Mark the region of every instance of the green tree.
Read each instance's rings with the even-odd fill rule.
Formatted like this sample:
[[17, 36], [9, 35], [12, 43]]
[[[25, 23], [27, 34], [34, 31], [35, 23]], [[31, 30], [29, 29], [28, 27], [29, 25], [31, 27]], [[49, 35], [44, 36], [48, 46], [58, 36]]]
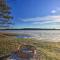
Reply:
[[14, 18], [10, 15], [11, 13], [11, 9], [8, 5], [6, 1], [7, 0], [0, 0], [0, 27], [9, 27], [9, 26], [11, 23], [11, 19]]

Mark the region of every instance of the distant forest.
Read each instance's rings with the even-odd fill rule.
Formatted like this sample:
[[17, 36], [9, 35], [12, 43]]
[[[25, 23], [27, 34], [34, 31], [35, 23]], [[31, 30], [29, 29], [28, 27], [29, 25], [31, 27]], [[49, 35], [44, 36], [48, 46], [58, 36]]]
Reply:
[[40, 28], [21, 28], [19, 29], [0, 29], [1, 30], [60, 30], [60, 29], [49, 29], [45, 28], [47, 29], [43, 28], [44, 29]]

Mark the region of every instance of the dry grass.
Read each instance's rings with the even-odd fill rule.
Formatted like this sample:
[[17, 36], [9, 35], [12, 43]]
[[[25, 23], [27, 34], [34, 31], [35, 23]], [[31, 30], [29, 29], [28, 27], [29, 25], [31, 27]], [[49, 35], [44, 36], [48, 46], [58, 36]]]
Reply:
[[12, 36], [14, 37], [10, 36], [7, 36], [3, 34], [0, 34], [0, 56], [8, 54], [12, 52], [12, 51], [16, 51], [15, 50], [18, 46], [18, 44], [16, 40], [16, 37]]
[[15, 51], [18, 47], [20, 43], [25, 43], [34, 45], [37, 49], [39, 58], [41, 59], [39, 60], [60, 60], [60, 42], [48, 42], [40, 41], [32, 39], [27, 39], [21, 38], [23, 39], [17, 38], [14, 36], [7, 36], [0, 34], [0, 56], [10, 53], [13, 51]]
[[41, 60], [60, 60], [60, 42], [50, 42], [40, 41], [32, 39], [16, 39], [21, 42], [21, 41], [24, 42], [29, 43], [27, 44], [32, 44], [33, 45], [37, 48], [38, 56], [40, 59]]
[[38, 51], [40, 58], [40, 60], [60, 60], [60, 42], [47, 42], [41, 41], [37, 41], [37, 43], [34, 43], [34, 40], [33, 42], [35, 45]]

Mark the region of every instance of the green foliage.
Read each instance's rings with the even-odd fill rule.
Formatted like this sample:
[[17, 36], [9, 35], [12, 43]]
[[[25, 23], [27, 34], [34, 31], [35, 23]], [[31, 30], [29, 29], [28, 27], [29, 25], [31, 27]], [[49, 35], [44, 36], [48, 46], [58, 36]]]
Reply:
[[[0, 27], [7, 27], [9, 26], [9, 21], [11, 24], [11, 21], [10, 20], [14, 17], [10, 16], [11, 12], [10, 13], [11, 9], [6, 2], [6, 0], [0, 0]], [[7, 26], [5, 26], [5, 25], [6, 25]]]

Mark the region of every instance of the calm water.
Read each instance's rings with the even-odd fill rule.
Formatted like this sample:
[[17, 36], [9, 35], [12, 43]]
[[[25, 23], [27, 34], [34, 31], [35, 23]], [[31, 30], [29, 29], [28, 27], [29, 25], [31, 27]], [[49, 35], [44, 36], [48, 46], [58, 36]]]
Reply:
[[24, 38], [22, 37], [29, 38], [34, 38], [38, 40], [51, 41], [56, 41], [54, 42], [59, 41], [60, 41], [60, 30], [8, 30], [4, 32], [9, 32], [21, 34], [29, 34], [29, 36], [19, 36], [21, 37]]

